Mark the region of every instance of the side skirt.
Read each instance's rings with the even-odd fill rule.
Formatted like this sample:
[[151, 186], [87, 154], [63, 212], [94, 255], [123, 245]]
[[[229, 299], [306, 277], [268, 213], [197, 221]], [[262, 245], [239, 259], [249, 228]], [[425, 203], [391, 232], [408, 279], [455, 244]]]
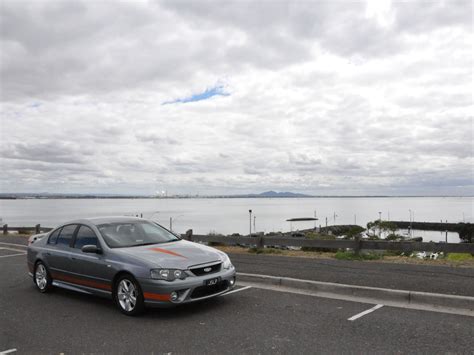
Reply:
[[96, 295], [101, 297], [110, 298], [112, 297], [112, 293], [109, 291], [102, 290], [94, 288], [87, 287], [82, 285], [79, 287], [73, 284], [67, 282], [55, 280], [53, 280], [51, 285], [65, 289], [82, 293], [92, 295]]
[[64, 283], [60, 281], [52, 281], [52, 285], [56, 287], [64, 288], [65, 289], [82, 293], [89, 294], [93, 294], [90, 292], [86, 291], [79, 288], [66, 283]]

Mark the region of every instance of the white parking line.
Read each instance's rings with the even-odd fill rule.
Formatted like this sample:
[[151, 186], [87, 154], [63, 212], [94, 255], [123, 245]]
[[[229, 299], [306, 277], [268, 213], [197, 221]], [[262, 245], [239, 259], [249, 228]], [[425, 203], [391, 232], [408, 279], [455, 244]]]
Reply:
[[[20, 253], [16, 254], [6, 255], [0, 256], [0, 258], [3, 258], [10, 257], [23, 255], [23, 256], [27, 254], [28, 253]], [[0, 355], [2, 354], [1, 352]]]
[[226, 293], [221, 295], [221, 296], [225, 296], [233, 293], [238, 292], [251, 288], [251, 286], [247, 286], [237, 289], [235, 289]]
[[26, 252], [23, 250], [17, 249], [5, 247], [0, 247], [0, 250], [7, 250], [21, 252]]
[[0, 355], [2, 355], [12, 353], [17, 351], [17, 349], [15, 348], [11, 349], [5, 350], [1, 352], [0, 351]]
[[5, 245], [20, 247], [24, 248], [28, 248], [28, 246], [26, 245], [21, 244], [13, 243], [0, 242], [0, 244]]
[[353, 321], [363, 316], [375, 311], [376, 310], [384, 306], [382, 305], [384, 304], [379, 304], [367, 310], [353, 316], [347, 319], [350, 321]]

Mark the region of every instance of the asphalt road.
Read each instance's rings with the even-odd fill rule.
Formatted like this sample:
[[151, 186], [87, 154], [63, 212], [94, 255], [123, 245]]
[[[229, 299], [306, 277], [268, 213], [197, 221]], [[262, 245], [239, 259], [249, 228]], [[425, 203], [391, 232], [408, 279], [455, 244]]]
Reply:
[[474, 323], [472, 317], [394, 308], [386, 306], [353, 321], [347, 319], [372, 307], [372, 305], [251, 288], [204, 302], [186, 305], [173, 309], [150, 309], [140, 318], [125, 317], [107, 300], [58, 289], [50, 294], [39, 294], [28, 275], [24, 255], [7, 254], [11, 251], [2, 250], [0, 261], [0, 351], [16, 349], [18, 353], [52, 354], [65, 353], [104, 353], [205, 354], [240, 353], [252, 354], [261, 353], [328, 353], [471, 353], [474, 348]]
[[474, 268], [470, 268], [424, 265], [402, 264], [375, 262], [349, 261], [330, 259], [298, 258], [270, 255], [230, 254], [231, 259], [239, 272], [289, 277], [319, 281], [386, 288], [470, 296], [474, 296]]

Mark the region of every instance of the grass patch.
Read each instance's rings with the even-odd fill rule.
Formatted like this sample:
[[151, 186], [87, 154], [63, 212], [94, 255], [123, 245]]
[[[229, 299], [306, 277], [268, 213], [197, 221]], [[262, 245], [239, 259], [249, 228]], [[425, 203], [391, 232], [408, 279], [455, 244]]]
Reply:
[[261, 248], [251, 247], [253, 248], [249, 248], [248, 251], [249, 253], [260, 254], [282, 254], [282, 251], [278, 249], [272, 248]]
[[339, 260], [378, 260], [382, 258], [383, 257], [379, 254], [373, 253], [361, 253], [358, 255], [356, 254], [352, 251], [339, 251], [335, 254], [335, 258]]
[[450, 261], [467, 261], [474, 260], [474, 258], [471, 254], [467, 253], [450, 253], [447, 255], [447, 259]]

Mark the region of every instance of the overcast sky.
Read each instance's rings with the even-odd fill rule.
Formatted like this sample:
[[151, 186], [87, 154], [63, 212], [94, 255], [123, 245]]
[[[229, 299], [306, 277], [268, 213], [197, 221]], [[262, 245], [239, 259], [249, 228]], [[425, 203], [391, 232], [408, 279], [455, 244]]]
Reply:
[[33, 1], [1, 0], [0, 24], [1, 28], [1, 125], [0, 192], [40, 192], [146, 194], [167, 190], [168, 194], [185, 193], [214, 194], [259, 192], [269, 190], [339, 195], [473, 195], [473, 10], [471, 1], [363, 2], [325, 1], [129, 1]]

